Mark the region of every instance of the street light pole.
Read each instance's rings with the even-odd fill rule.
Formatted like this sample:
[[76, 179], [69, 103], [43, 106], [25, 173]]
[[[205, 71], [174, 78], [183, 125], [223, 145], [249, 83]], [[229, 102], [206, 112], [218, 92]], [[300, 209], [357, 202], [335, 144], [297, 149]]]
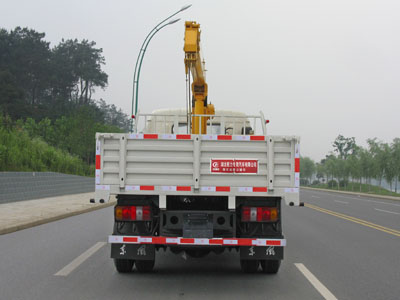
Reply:
[[[177, 19], [169, 22], [160, 27], [159, 26], [179, 13], [191, 7], [193, 5], [186, 5], [179, 10], [162, 21], [155, 26], [149, 33], [146, 37], [142, 45], [140, 50], [136, 61], [134, 74], [133, 81], [132, 102], [131, 115], [131, 133], [133, 130], [133, 124], [134, 118], [137, 114], [138, 102], [138, 92], [140, 72], [141, 67], [144, 55], [148, 45], [150, 41], [157, 32], [166, 26], [173, 24], [179, 21], [181, 19]], [[136, 86], [136, 91], [134, 90]], [[133, 110], [135, 106], [135, 111]]]

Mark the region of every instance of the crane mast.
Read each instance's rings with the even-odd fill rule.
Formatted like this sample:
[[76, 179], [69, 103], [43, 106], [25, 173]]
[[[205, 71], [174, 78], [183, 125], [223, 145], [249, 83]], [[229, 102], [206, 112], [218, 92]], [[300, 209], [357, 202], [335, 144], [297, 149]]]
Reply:
[[207, 103], [208, 90], [208, 86], [206, 82], [205, 75], [204, 61], [201, 60], [200, 47], [200, 25], [192, 21], [185, 21], [185, 28], [184, 48], [185, 56], [185, 71], [187, 75], [191, 72], [193, 79], [191, 87], [193, 97], [192, 104], [192, 112], [194, 116], [192, 118], [192, 134], [205, 134], [207, 130], [207, 121], [210, 117], [199, 117], [196, 115], [213, 115], [215, 112], [214, 106]]

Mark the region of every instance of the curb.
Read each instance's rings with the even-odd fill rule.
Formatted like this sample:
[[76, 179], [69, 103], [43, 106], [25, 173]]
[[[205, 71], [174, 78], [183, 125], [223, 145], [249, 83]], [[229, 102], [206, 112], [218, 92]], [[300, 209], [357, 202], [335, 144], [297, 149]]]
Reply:
[[380, 195], [364, 193], [354, 192], [344, 191], [340, 191], [327, 189], [317, 188], [305, 187], [301, 187], [301, 189], [315, 190], [320, 191], [336, 193], [339, 193], [353, 195], [363, 196], [375, 198], [391, 200], [398, 201], [400, 201], [400, 197], [390, 196]]
[[12, 226], [6, 228], [0, 229], [0, 235], [2, 235], [10, 233], [29, 228], [59, 220], [70, 217], [97, 210], [111, 206], [115, 205], [116, 201], [112, 201], [107, 203], [99, 205], [93, 207], [89, 207], [84, 209], [66, 213], [38, 220], [33, 221], [23, 224]]

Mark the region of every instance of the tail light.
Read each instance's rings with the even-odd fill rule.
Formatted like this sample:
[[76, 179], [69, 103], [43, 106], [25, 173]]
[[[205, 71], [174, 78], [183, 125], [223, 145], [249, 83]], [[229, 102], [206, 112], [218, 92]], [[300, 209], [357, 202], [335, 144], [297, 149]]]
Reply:
[[241, 218], [242, 222], [273, 222], [278, 220], [278, 211], [277, 207], [242, 207], [242, 214]]
[[150, 206], [116, 206], [115, 209], [115, 220], [118, 221], [150, 221], [151, 219], [151, 210]]

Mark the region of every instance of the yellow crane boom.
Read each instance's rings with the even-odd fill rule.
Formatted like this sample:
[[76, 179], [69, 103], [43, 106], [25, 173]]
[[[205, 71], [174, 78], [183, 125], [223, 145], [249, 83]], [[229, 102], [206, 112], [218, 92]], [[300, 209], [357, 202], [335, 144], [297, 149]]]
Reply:
[[[201, 60], [200, 49], [200, 25], [192, 21], [185, 21], [185, 28], [184, 48], [185, 56], [185, 70], [186, 74], [191, 73], [193, 78], [193, 82], [191, 88], [193, 97], [192, 106], [192, 113], [195, 115], [213, 115], [215, 112], [213, 104], [207, 104], [208, 88], [205, 78], [204, 60]], [[193, 116], [192, 119], [192, 134], [205, 134], [207, 129], [207, 120], [210, 118], [202, 117], [200, 123], [200, 117]]]

